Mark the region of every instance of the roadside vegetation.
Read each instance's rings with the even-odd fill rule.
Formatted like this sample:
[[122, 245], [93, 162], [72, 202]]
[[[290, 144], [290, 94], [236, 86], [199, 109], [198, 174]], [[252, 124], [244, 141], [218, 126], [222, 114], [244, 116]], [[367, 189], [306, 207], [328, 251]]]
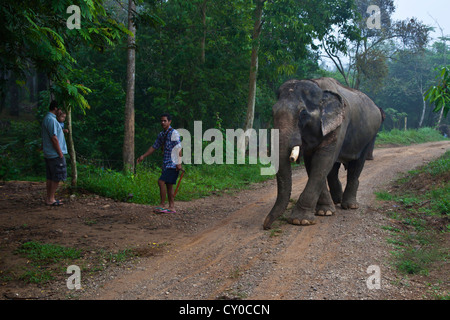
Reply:
[[[78, 184], [76, 188], [70, 188], [70, 177], [65, 186], [70, 193], [85, 192], [93, 193], [120, 201], [127, 201], [135, 203], [155, 205], [159, 203], [159, 190], [157, 183], [160, 173], [160, 157], [159, 153], [136, 167], [135, 174], [126, 174], [113, 163], [105, 161], [99, 162], [94, 159], [88, 159], [78, 158]], [[0, 129], [2, 142], [0, 153], [0, 179], [6, 181], [10, 180], [45, 181], [45, 172], [44, 163], [40, 149], [40, 139], [32, 132], [39, 132], [38, 122], [29, 122], [11, 121], [10, 127]], [[177, 200], [186, 201], [210, 195], [234, 191], [247, 188], [250, 184], [265, 181], [275, 176], [261, 176], [260, 169], [269, 165], [248, 165], [248, 158], [246, 164], [202, 165], [183, 165], [186, 172], [181, 182]], [[438, 131], [431, 128], [421, 128], [421, 129], [381, 131], [378, 136], [376, 144], [381, 147], [387, 145], [407, 145], [415, 143], [421, 143], [446, 139]], [[69, 165], [69, 178], [71, 169]], [[22, 156], [27, 153], [27, 157]]]
[[74, 248], [69, 248], [54, 244], [44, 244], [39, 242], [31, 241], [22, 244], [16, 251], [16, 254], [20, 255], [26, 258], [28, 262], [27, 266], [19, 276], [20, 279], [27, 283], [34, 283], [38, 284], [47, 282], [55, 279], [55, 275], [60, 272], [61, 265], [69, 265], [66, 261], [73, 261], [81, 257], [81, 251]]
[[[52, 243], [44, 243], [37, 241], [28, 241], [20, 245], [14, 252], [18, 259], [26, 261], [26, 263], [19, 262], [24, 266], [14, 272], [6, 271], [0, 273], [0, 283], [6, 283], [10, 281], [21, 281], [28, 284], [44, 285], [57, 281], [63, 282], [68, 276], [66, 270], [69, 265], [75, 265], [80, 266], [81, 272], [88, 277], [93, 274], [104, 270], [109, 266], [114, 265], [121, 266], [139, 256], [149, 256], [163, 249], [167, 244], [150, 243], [146, 248], [142, 248], [130, 247], [114, 252], [101, 249], [96, 252], [89, 250], [83, 250]], [[8, 297], [13, 299], [16, 297]]]
[[389, 131], [381, 131], [378, 135], [376, 142], [376, 146], [391, 145], [406, 145], [436, 141], [444, 140], [448, 139], [443, 136], [439, 131], [428, 127], [417, 129], [412, 129], [406, 130], [393, 129]]
[[410, 172], [398, 181], [390, 190], [377, 192], [377, 199], [382, 201], [382, 207], [389, 219], [389, 225], [382, 227], [389, 231], [389, 236], [386, 240], [392, 247], [391, 253], [392, 263], [395, 267], [404, 277], [400, 283], [407, 286], [410, 278], [414, 277], [425, 283], [428, 287], [429, 297], [437, 299], [450, 299], [447, 280], [449, 270], [448, 259], [449, 259], [450, 207], [450, 152], [447, 152], [440, 158], [416, 170]]
[[[161, 169], [155, 165], [147, 164], [137, 166], [135, 174], [125, 174], [120, 171], [87, 165], [80, 166], [78, 188], [117, 200], [143, 204], [155, 205], [159, 203], [159, 188], [157, 184], [158, 179], [161, 173]], [[208, 196], [212, 194], [218, 194], [226, 192], [231, 192], [247, 188], [250, 184], [264, 181], [274, 176], [263, 176], [259, 173], [263, 165], [250, 165], [225, 164], [221, 165], [184, 165], [185, 174], [180, 182], [179, 190], [176, 196], [177, 201], [188, 201], [194, 199]]]

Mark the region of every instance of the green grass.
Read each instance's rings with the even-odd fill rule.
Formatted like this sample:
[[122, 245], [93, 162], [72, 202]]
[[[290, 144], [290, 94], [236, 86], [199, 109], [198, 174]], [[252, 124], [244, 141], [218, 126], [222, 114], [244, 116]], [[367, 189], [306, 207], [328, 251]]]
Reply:
[[[112, 170], [80, 165], [78, 176], [79, 178], [78, 187], [100, 195], [121, 201], [126, 200], [129, 194], [133, 195], [131, 202], [135, 203], [155, 205], [160, 201], [159, 189], [157, 181], [161, 173], [161, 169], [142, 164], [136, 167], [136, 173], [127, 175], [121, 172]], [[261, 176], [260, 169], [264, 166], [258, 165], [225, 165], [184, 165], [185, 172], [178, 193], [176, 197], [177, 201], [187, 201], [198, 198], [246, 188], [251, 184], [264, 181], [274, 176]]]
[[131, 258], [136, 256], [136, 254], [133, 249], [129, 248], [127, 248], [116, 253], [108, 252], [103, 252], [102, 255], [105, 260], [111, 263], [119, 263], [127, 261]]
[[445, 263], [449, 257], [448, 249], [443, 241], [442, 234], [450, 231], [448, 220], [450, 213], [450, 183], [447, 179], [450, 175], [450, 150], [440, 158], [416, 170], [409, 172], [407, 177], [400, 179], [397, 183], [406, 186], [414, 181], [422, 183], [417, 189], [413, 189], [405, 187], [399, 188], [404, 191], [397, 190], [390, 192], [385, 191], [377, 192], [376, 196], [378, 200], [389, 202], [389, 207], [385, 213], [395, 225], [382, 227], [391, 234], [386, 240], [392, 247], [393, 264], [400, 272], [406, 275], [420, 274], [426, 276], [430, 274], [431, 268], [439, 268], [439, 264]]
[[24, 271], [24, 273], [19, 276], [19, 280], [20, 279], [27, 283], [31, 283], [40, 284], [49, 282], [55, 279], [54, 273], [53, 271], [40, 266], [34, 265], [32, 265]]
[[66, 267], [73, 264], [79, 264], [83, 272], [89, 273], [101, 271], [105, 269], [107, 265], [114, 264], [119, 265], [139, 255], [134, 248], [128, 248], [115, 252], [100, 250], [98, 256], [93, 260], [89, 258], [89, 265], [86, 264], [85, 255], [82, 250], [55, 244], [31, 241], [22, 244], [16, 249], [15, 253], [22, 256], [27, 259], [26, 265], [20, 269], [21, 271], [16, 274], [6, 273], [1, 279], [4, 281], [10, 281], [16, 278], [26, 283], [31, 283], [41, 285], [55, 280], [62, 275], [66, 276]]
[[419, 143], [423, 143], [436, 141], [449, 140], [449, 139], [444, 137], [436, 130], [432, 128], [422, 128], [418, 129], [411, 129], [404, 131], [405, 130], [394, 129], [390, 131], [380, 131], [376, 140], [376, 145], [396, 144], [397, 145], [409, 145]]
[[448, 182], [441, 188], [440, 188], [433, 190], [429, 193], [429, 196], [431, 200], [431, 207], [433, 211], [434, 212], [438, 214], [450, 216], [450, 183]]
[[15, 252], [29, 259], [29, 263], [23, 273], [18, 278], [28, 283], [34, 283], [38, 284], [47, 282], [55, 279], [55, 274], [58, 273], [59, 265], [68, 261], [72, 261], [81, 257], [81, 250], [66, 247], [54, 244], [48, 244], [32, 241], [22, 244]]
[[386, 191], [378, 191], [376, 192], [375, 193], [376, 197], [378, 200], [387, 201], [392, 201], [394, 197], [393, 195]]
[[81, 255], [81, 251], [73, 248], [68, 248], [60, 245], [50, 244], [43, 244], [39, 242], [31, 241], [32, 242], [27, 242], [21, 245], [17, 252], [25, 255], [29, 259], [34, 262], [43, 263], [48, 263], [52, 262], [56, 263], [66, 259], [78, 259]]

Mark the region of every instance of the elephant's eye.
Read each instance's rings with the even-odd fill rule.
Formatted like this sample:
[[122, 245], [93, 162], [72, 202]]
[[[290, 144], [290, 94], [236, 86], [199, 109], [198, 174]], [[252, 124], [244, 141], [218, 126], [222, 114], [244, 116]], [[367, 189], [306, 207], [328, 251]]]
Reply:
[[308, 113], [306, 109], [302, 109], [300, 112], [300, 118], [304, 118], [308, 116]]

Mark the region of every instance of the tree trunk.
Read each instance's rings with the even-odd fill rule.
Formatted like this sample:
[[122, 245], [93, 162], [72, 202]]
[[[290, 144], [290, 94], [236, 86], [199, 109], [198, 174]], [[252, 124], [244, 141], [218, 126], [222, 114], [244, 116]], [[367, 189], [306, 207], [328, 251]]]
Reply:
[[35, 84], [36, 75], [34, 71], [29, 75], [27, 77], [27, 83], [29, 94], [29, 101], [30, 103], [34, 103], [36, 98], [35, 96], [36, 94], [36, 82]]
[[1, 114], [6, 104], [7, 89], [8, 83], [8, 71], [6, 71], [6, 67], [2, 66], [0, 70], [0, 114]]
[[201, 58], [201, 63], [204, 64], [205, 62], [205, 57], [206, 37], [206, 31], [207, 33], [206, 24], [206, 14], [207, 0], [204, 0], [202, 4], [200, 9], [201, 11], [201, 15], [203, 30], [203, 36], [202, 36], [200, 45], [201, 47], [201, 55], [200, 60]]
[[252, 47], [251, 62], [249, 80], [249, 91], [247, 103], [247, 115], [245, 124], [244, 129], [246, 130], [252, 128], [254, 119], [255, 108], [256, 88], [256, 84], [258, 69], [258, 62], [259, 40], [261, 32], [262, 24], [262, 17], [264, 2], [264, 0], [259, 0], [256, 7], [255, 12], [255, 21], [252, 39], [253, 40]]
[[134, 148], [135, 126], [134, 96], [135, 92], [135, 37], [136, 29], [132, 21], [136, 6], [133, 0], [129, 0], [128, 11], [128, 28], [133, 34], [132, 36], [128, 35], [127, 50], [127, 74], [126, 97], [125, 111], [124, 138], [123, 150], [124, 172], [134, 172], [134, 168], [135, 152]]
[[[253, 127], [255, 110], [256, 90], [256, 85], [258, 69], [258, 62], [259, 40], [261, 32], [262, 24], [262, 19], [263, 7], [266, 0], [259, 0], [256, 5], [255, 12], [255, 20], [253, 32], [252, 37], [252, 45], [251, 62], [249, 78], [249, 90], [247, 102], [247, 109], [246, 120], [244, 126], [244, 132]], [[238, 142], [238, 150], [245, 150], [247, 145], [245, 138]]]
[[443, 117], [443, 113], [445, 108], [445, 106], [443, 106], [440, 112], [439, 118], [437, 123], [436, 127], [437, 129], [440, 125]]
[[45, 102], [40, 100], [40, 92], [44, 91], [48, 89], [48, 79], [45, 73], [40, 72], [40, 73], [37, 74], [37, 96], [38, 106], [42, 111], [45, 106], [46, 109], [44, 110], [48, 110], [48, 107], [49, 101]]
[[72, 130], [72, 117], [71, 113], [72, 109], [70, 106], [67, 108], [65, 108], [67, 113], [67, 130], [68, 128], [67, 141], [68, 151], [70, 158], [70, 162], [72, 171], [71, 176], [72, 179], [71, 184], [72, 187], [76, 187], [77, 183], [77, 163], [73, 137]]
[[17, 78], [13, 71], [11, 74], [10, 80], [10, 115], [13, 116], [18, 117], [20, 113], [19, 110], [19, 88], [16, 82]]
[[419, 127], [420, 129], [423, 125], [426, 109], [426, 101], [424, 96], [422, 93], [423, 107], [423, 108], [419, 124]]

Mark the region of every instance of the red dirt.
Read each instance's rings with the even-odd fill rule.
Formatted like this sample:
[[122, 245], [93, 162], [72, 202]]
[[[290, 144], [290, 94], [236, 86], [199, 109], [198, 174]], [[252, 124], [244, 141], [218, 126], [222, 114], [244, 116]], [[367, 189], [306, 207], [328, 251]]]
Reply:
[[[450, 149], [450, 142], [446, 141], [402, 147], [375, 149], [375, 160], [367, 162], [361, 177], [358, 198], [361, 207], [357, 210], [347, 211], [339, 209], [333, 217], [319, 217], [318, 225], [306, 227], [291, 226], [282, 219], [275, 221], [272, 230], [264, 231], [262, 225], [276, 198], [276, 184], [274, 180], [254, 185], [248, 190], [233, 194], [217, 195], [189, 202], [176, 202], [178, 213], [171, 215], [155, 215], [149, 206], [118, 202], [89, 194], [73, 196], [64, 195], [65, 204], [57, 208], [43, 205], [44, 184], [35, 182], [3, 182], [0, 186], [0, 299], [232, 299], [412, 299], [423, 299], [429, 296], [429, 287], [418, 277], [405, 278], [394, 270], [390, 263], [390, 249], [385, 239], [387, 235], [381, 226], [389, 224], [389, 219], [379, 209], [373, 192], [388, 187], [399, 175], [438, 157]], [[81, 249], [83, 253], [82, 259], [68, 262], [53, 282], [38, 285], [26, 283], [18, 277], [29, 264], [28, 260], [15, 252], [27, 240], [58, 244]], [[66, 285], [67, 275], [64, 268], [73, 264], [81, 266], [81, 290], [69, 290]], [[367, 268], [377, 264], [381, 269], [381, 290], [369, 290], [366, 283], [368, 277]], [[138, 256], [128, 262], [119, 264], [109, 261], [104, 252], [116, 253], [129, 248]], [[296, 201], [307, 180], [304, 170], [299, 169], [294, 172], [292, 199]], [[448, 293], [448, 282], [442, 286]]]

